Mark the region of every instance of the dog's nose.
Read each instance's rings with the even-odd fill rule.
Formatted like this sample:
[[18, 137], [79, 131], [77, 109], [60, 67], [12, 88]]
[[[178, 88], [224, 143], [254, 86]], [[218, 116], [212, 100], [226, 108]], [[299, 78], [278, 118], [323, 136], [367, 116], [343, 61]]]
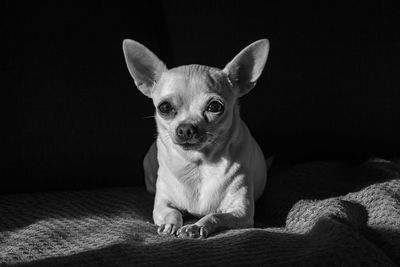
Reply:
[[197, 127], [191, 124], [182, 124], [178, 126], [176, 131], [177, 135], [181, 140], [186, 141], [187, 141], [193, 138], [197, 133]]

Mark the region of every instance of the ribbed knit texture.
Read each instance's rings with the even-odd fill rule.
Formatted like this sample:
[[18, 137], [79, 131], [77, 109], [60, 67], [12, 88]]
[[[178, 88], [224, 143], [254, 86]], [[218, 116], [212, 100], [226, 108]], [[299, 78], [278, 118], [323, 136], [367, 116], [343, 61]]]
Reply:
[[400, 167], [392, 162], [376, 160], [354, 167], [335, 162], [316, 162], [281, 169], [271, 173], [264, 196], [257, 205], [256, 228], [224, 231], [213, 235], [206, 239], [182, 239], [158, 236], [156, 232], [157, 227], [152, 224], [152, 213], [153, 197], [142, 188], [113, 188], [97, 190], [38, 193], [0, 196], [0, 262], [6, 265], [31, 266], [143, 266], [148, 265], [177, 266], [226, 265], [291, 266], [400, 266]]

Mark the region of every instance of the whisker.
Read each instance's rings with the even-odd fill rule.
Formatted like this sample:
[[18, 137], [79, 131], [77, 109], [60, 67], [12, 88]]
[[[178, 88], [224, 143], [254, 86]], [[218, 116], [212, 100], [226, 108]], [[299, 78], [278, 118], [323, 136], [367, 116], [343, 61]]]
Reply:
[[209, 132], [205, 132], [206, 134], [212, 137], [216, 136], [212, 133], [210, 132]]
[[156, 117], [153, 115], [149, 115], [151, 116], [146, 116], [142, 118], [144, 119], [152, 119]]

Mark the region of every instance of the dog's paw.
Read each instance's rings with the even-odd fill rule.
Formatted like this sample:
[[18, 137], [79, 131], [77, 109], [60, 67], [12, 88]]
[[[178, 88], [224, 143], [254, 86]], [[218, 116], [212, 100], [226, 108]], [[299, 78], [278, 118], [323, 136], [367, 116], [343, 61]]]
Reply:
[[206, 238], [208, 235], [209, 234], [207, 229], [203, 226], [199, 226], [195, 224], [189, 224], [181, 227], [177, 232], [177, 236], [180, 238]]
[[158, 227], [157, 231], [159, 235], [165, 236], [170, 235], [172, 236], [176, 234], [178, 229], [178, 227], [174, 224], [162, 224]]

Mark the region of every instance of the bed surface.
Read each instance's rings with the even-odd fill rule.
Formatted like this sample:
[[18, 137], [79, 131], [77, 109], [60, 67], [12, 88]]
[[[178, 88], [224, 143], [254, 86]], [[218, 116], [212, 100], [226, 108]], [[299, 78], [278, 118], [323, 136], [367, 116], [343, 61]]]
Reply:
[[99, 189], [95, 190], [52, 192], [8, 195], [0, 196], [0, 262], [6, 265], [31, 266], [143, 266], [148, 265], [181, 266], [218, 265], [247, 265], [282, 266], [289, 265], [310, 266], [314, 265], [333, 266], [393, 266], [400, 265], [400, 166], [394, 162], [376, 159], [355, 166], [333, 161], [323, 161], [272, 169], [263, 198], [257, 203], [256, 216], [256, 228], [224, 231], [213, 235], [206, 239], [182, 239], [158, 236], [151, 217], [153, 197], [140, 187]]

